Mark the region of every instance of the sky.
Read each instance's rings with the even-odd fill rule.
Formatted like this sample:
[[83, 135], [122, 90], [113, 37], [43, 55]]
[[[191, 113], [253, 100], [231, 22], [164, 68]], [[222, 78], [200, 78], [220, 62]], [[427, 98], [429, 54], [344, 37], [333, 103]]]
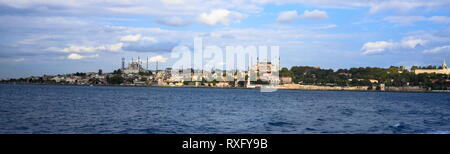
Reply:
[[[99, 68], [106, 72], [110, 72], [121, 67], [121, 57], [125, 58], [128, 63], [131, 59], [151, 57], [153, 61], [159, 61], [159, 68], [169, 67], [177, 60], [170, 57], [173, 48], [180, 45], [191, 46], [195, 37], [201, 37], [204, 45], [215, 45], [221, 47], [243, 45], [279, 46], [282, 67], [301, 66], [318, 66], [325, 68], [378, 67], [424, 65], [440, 65], [445, 60], [450, 61], [450, 0], [285, 0], [281, 1], [271, 0], [63, 0], [0, 0], [0, 78], [11, 78], [33, 76], [48, 74], [52, 75], [79, 72], [96, 72]], [[154, 62], [148, 67], [154, 67]]]

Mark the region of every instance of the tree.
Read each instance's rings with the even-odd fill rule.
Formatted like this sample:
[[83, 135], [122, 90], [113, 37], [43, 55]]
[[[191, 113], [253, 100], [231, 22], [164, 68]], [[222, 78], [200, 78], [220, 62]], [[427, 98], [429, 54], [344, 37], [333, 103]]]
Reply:
[[86, 76], [86, 73], [78, 72], [77, 72], [73, 75], [78, 76]]
[[113, 74], [122, 74], [122, 73], [121, 69], [117, 69], [119, 70], [115, 70], [114, 69]]
[[280, 76], [285, 77], [292, 77], [292, 73], [286, 68], [282, 68], [280, 72]]
[[147, 76], [152, 75], [152, 72], [150, 71], [143, 71], [138, 73], [140, 74], [138, 75], [143, 75]]
[[110, 77], [111, 76], [107, 76], [107, 82], [110, 84], [122, 84], [124, 82], [124, 78], [120, 75], [116, 75], [118, 74], [112, 76]]

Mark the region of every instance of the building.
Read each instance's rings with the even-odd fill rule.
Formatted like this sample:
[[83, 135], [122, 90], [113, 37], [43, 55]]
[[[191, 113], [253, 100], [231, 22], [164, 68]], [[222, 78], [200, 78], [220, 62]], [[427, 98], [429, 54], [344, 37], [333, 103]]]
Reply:
[[256, 79], [258, 80], [267, 81], [270, 83], [278, 83], [280, 82], [278, 74], [279, 66], [275, 65], [274, 65], [270, 62], [258, 62], [257, 64], [253, 66], [252, 71], [256, 71]]
[[64, 81], [64, 77], [56, 76], [52, 78], [51, 79], [51, 80], [57, 82], [55, 83], [59, 83], [63, 81]]
[[368, 80], [372, 83], [379, 83], [379, 81], [374, 79], [370, 79]]
[[292, 83], [292, 77], [287, 76], [284, 76], [280, 77], [280, 80], [282, 84], [287, 84]]
[[262, 73], [270, 73], [272, 72], [272, 68], [274, 67], [271, 62], [259, 62], [255, 65], [254, 66], [254, 70], [257, 70]]
[[441, 66], [443, 68], [439, 69], [415, 69], [414, 72], [416, 74], [429, 73], [429, 74], [433, 73], [440, 74], [450, 74], [450, 69], [448, 69], [445, 60]]
[[230, 87], [229, 82], [225, 81], [219, 81], [218, 84], [217, 82], [215, 86], [218, 87], [229, 87], [229, 85]]
[[167, 79], [172, 77], [172, 68], [167, 68], [165, 69], [164, 78]]
[[146, 71], [147, 70], [143, 69], [141, 64], [138, 60], [138, 62], [132, 61], [132, 62], [128, 64], [128, 67], [121, 70], [123, 73], [128, 74], [137, 74], [137, 73]]

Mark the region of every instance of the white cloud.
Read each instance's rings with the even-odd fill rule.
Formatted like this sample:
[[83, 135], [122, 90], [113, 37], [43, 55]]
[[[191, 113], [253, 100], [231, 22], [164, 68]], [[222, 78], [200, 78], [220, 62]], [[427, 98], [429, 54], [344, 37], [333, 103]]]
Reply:
[[12, 59], [13, 62], [21, 62], [25, 60], [25, 58], [15, 58], [17, 59]]
[[156, 55], [158, 56], [154, 56], [149, 58], [149, 62], [166, 62], [167, 60], [168, 59], [160, 55]]
[[382, 41], [377, 41], [375, 42], [371, 42], [365, 43], [361, 49], [363, 52], [363, 54], [371, 54], [378, 53], [382, 52], [386, 50], [394, 47], [394, 43], [390, 42]]
[[18, 41], [18, 44], [27, 45], [35, 45], [41, 43], [39, 42], [47, 39], [54, 39], [59, 37], [55, 35], [42, 34], [44, 35], [31, 35], [31, 37], [27, 37], [26, 39]]
[[84, 57], [78, 54], [73, 53], [71, 54], [70, 54], [66, 57], [69, 59], [81, 59]]
[[325, 11], [316, 10], [308, 11], [310, 10], [305, 10], [302, 15], [298, 15], [298, 13], [296, 10], [292, 10], [290, 11], [286, 11], [279, 13], [279, 14], [277, 18], [277, 22], [284, 23], [292, 22], [293, 21], [299, 18], [312, 20], [316, 20], [325, 19], [329, 17]]
[[[64, 0], [66, 1], [50, 0], [43, 1], [41, 0], [0, 0], [0, 5], [3, 5], [15, 8], [26, 9], [30, 9], [44, 13], [53, 12], [75, 14], [111, 14], [115, 15], [120, 14], [124, 15], [128, 14], [155, 15], [193, 15], [215, 8], [232, 9], [252, 12], [261, 10], [261, 5], [248, 0], [243, 1], [209, 0], [131, 0], [118, 0], [114, 1], [108, 0]], [[56, 10], [49, 9], [50, 7], [59, 8], [65, 8]], [[97, 5], [102, 4], [104, 5]]]
[[281, 23], [284, 23], [291, 22], [297, 19], [298, 18], [298, 14], [296, 10], [290, 10], [292, 11], [287, 11], [281, 12], [278, 16], [277, 21]]
[[207, 25], [215, 25], [220, 23], [224, 25], [227, 25], [234, 20], [236, 20], [233, 22], [239, 22], [241, 18], [242, 19], [246, 17], [246, 15], [244, 15], [238, 12], [235, 12], [229, 11], [225, 9], [217, 9], [213, 10], [208, 13], [203, 13], [198, 16], [198, 20], [202, 23], [206, 24]]
[[401, 46], [405, 48], [410, 48], [412, 49], [417, 47], [418, 45], [425, 46], [428, 41], [422, 39], [406, 38], [407, 39], [403, 39], [400, 43]]
[[20, 62], [25, 61], [25, 58], [1, 58], [0, 56], [0, 62]]
[[128, 35], [124, 36], [119, 39], [122, 42], [133, 42], [144, 41], [157, 42], [157, 40], [155, 38], [151, 37], [142, 37], [142, 35], [141, 34], [138, 34], [134, 35]]
[[410, 37], [408, 37], [403, 39], [399, 42], [391, 42], [383, 41], [369, 42], [365, 43], [361, 49], [362, 52], [363, 50], [363, 54], [371, 54], [380, 53], [388, 50], [397, 49], [413, 49], [420, 45], [420, 46], [424, 46], [429, 42], [426, 40]]
[[434, 16], [430, 17], [418, 16], [390, 16], [383, 19], [383, 20], [388, 22], [393, 23], [400, 25], [409, 25], [413, 24], [417, 22], [422, 22], [426, 21], [431, 22], [442, 24], [449, 24], [450, 22], [450, 17], [444, 16]]
[[328, 24], [330, 25], [325, 25], [316, 27], [315, 29], [329, 29], [339, 27], [335, 24]]
[[450, 54], [450, 45], [446, 45], [448, 46], [442, 46], [427, 50], [424, 50], [423, 53], [436, 53], [449, 52]]
[[434, 28], [427, 30], [419, 30], [408, 32], [408, 36], [410, 37], [417, 38], [421, 38], [431, 43], [441, 44], [445, 44], [450, 42], [450, 28], [443, 28], [433, 29]]
[[71, 45], [67, 48], [65, 48], [61, 51], [64, 52], [71, 52], [80, 53], [91, 52], [95, 52], [97, 49], [95, 47], [79, 46], [75, 45]]
[[91, 58], [96, 58], [100, 56], [98, 54], [85, 56], [79, 55], [81, 54], [71, 53], [73, 54], [69, 54], [67, 57], [67, 59], [76, 60]]
[[117, 43], [115, 44], [105, 45], [97, 47], [98, 50], [105, 51], [117, 52], [121, 50], [124, 44], [122, 43]]
[[141, 39], [141, 35], [139, 34], [135, 35], [127, 35], [120, 38], [120, 41], [123, 42], [136, 42], [140, 40]]
[[259, 1], [255, 0], [255, 3], [263, 4], [274, 3], [279, 5], [286, 4], [302, 4], [315, 7], [322, 8], [335, 8], [342, 9], [365, 8], [369, 8], [369, 13], [373, 14], [388, 11], [392, 11], [398, 13], [404, 13], [414, 11], [419, 11], [430, 10], [434, 11], [439, 10], [447, 10], [450, 5], [450, 1], [446, 0], [282, 0], [284, 1], [276, 0], [265, 0]]
[[6, 15], [2, 14], [1, 16], [0, 14], [0, 21], [4, 22], [0, 25], [3, 27], [14, 28], [14, 29], [21, 28], [40, 29], [38, 30], [45, 29], [46, 29], [50, 27], [54, 30], [59, 29], [64, 29], [64, 30], [84, 28], [89, 25], [93, 23], [89, 21], [75, 17], [65, 16], [37, 16], [15, 15]]
[[[105, 0], [66, 0], [62, 1], [54, 0], [0, 0], [0, 4], [9, 7], [32, 10], [37, 13], [82, 14], [93, 14], [97, 15], [101, 14], [122, 15], [138, 14], [143, 15], [154, 15], [158, 16], [163, 15], [196, 15], [199, 13], [216, 8], [231, 9], [247, 13], [257, 13], [263, 10], [263, 6], [271, 3], [279, 5], [288, 4], [301, 4], [314, 7], [323, 8], [369, 8], [371, 13], [375, 13], [385, 11], [391, 11], [404, 12], [421, 9], [424, 10], [437, 10], [439, 9], [446, 10], [450, 4], [449, 0], [284, 0], [282, 1], [276, 0], [201, 0], [121, 0], [113, 1], [109, 0], [105, 2]], [[57, 9], [50, 9], [52, 8], [59, 8]]]
[[189, 24], [189, 22], [179, 17], [175, 16], [172, 17], [164, 18], [156, 21], [158, 22], [158, 23], [170, 26], [177, 26], [175, 27], [185, 26]]
[[376, 13], [378, 12], [392, 10], [400, 12], [407, 12], [411, 10], [422, 8], [437, 8], [442, 6], [446, 4], [448, 5], [448, 2], [444, 2], [439, 0], [417, 1], [405, 0], [386, 0], [384, 1], [380, 1], [370, 2], [368, 3], [368, 7], [370, 7], [370, 13]]
[[428, 19], [428, 20], [436, 23], [447, 24], [449, 24], [450, 22], [450, 17], [444, 16], [433, 16], [429, 18]]
[[391, 23], [395, 23], [401, 25], [409, 25], [415, 22], [421, 21], [425, 21], [426, 19], [425, 17], [421, 16], [390, 16], [383, 19], [383, 20]]
[[303, 14], [302, 16], [301, 14], [301, 18], [306, 19], [317, 20], [324, 19], [328, 18], [328, 16], [326, 12], [324, 11], [316, 10], [308, 11], [310, 10], [305, 10]]
[[122, 43], [115, 43], [117, 44], [100, 45], [102, 46], [93, 47], [83, 46], [71, 45], [67, 48], [62, 49], [61, 52], [72, 53], [90, 53], [100, 51], [104, 51], [117, 52], [121, 50], [124, 44]]
[[163, 3], [168, 4], [184, 4], [185, 1], [183, 0], [162, 0]]

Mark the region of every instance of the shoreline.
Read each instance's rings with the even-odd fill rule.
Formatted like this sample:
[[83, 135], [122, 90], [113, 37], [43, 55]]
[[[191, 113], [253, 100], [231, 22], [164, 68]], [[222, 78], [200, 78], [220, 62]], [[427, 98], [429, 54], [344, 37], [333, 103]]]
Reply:
[[[256, 88], [234, 87], [219, 87], [197, 86], [157, 86], [135, 85], [111, 85], [113, 84], [107, 85], [90, 85], [68, 84], [51, 84], [31, 83], [0, 83], [1, 86], [2, 84], [9, 85], [40, 85], [61, 86], [81, 86], [88, 87], [92, 86], [109, 87], [146, 87], [153, 88], [151, 87], [162, 88], [195, 88], [216, 89], [237, 89], [254, 90], [258, 90], [261, 88]], [[360, 90], [330, 89], [311, 89], [291, 88], [277, 88], [277, 92], [278, 90], [297, 91], [346, 91], [353, 92], [351, 91], [358, 92], [389, 92], [410, 93], [450, 93], [450, 90], [433, 90], [415, 91], [411, 91], [403, 90], [405, 91], [393, 90], [383, 90], [385, 91], [377, 90]]]

